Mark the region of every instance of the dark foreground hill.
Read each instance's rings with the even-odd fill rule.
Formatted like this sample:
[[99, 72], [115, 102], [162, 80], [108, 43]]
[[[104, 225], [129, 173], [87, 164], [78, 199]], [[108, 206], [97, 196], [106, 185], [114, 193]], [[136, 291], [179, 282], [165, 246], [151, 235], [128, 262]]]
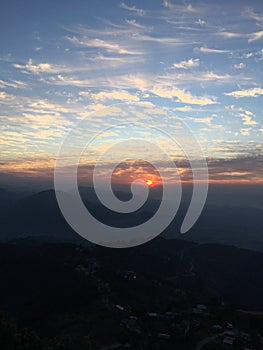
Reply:
[[[213, 325], [218, 324], [222, 331], [231, 327], [239, 335], [241, 331], [249, 334], [249, 342], [257, 345], [259, 335], [263, 333], [262, 321], [263, 301], [263, 253], [219, 245], [200, 245], [189, 242], [159, 238], [139, 247], [127, 249], [109, 249], [96, 246], [84, 247], [71, 244], [51, 244], [39, 245], [20, 242], [0, 245], [0, 311], [2, 318], [0, 325], [0, 345], [7, 344], [3, 349], [43, 349], [57, 350], [112, 349], [119, 344], [119, 349], [174, 349], [175, 345], [180, 349], [193, 349], [200, 340], [214, 334]], [[22, 341], [29, 347], [12, 346]], [[6, 343], [1, 343], [1, 339], [5, 339]], [[24, 327], [31, 330], [25, 332]], [[236, 341], [240, 341], [237, 334]]]

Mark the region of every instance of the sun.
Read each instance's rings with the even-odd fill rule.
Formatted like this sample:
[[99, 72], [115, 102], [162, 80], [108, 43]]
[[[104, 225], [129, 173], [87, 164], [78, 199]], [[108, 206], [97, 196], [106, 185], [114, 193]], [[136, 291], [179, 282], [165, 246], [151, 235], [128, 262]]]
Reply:
[[151, 186], [153, 183], [153, 181], [149, 179], [145, 181], [148, 186]]

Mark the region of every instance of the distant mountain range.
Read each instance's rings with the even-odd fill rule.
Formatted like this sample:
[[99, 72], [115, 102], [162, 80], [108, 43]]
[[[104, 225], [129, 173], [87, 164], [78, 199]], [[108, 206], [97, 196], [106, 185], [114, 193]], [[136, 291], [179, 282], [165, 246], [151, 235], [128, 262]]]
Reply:
[[[256, 250], [263, 251], [263, 210], [257, 200], [255, 207], [251, 206], [252, 198], [246, 203], [237, 206], [236, 202], [217, 200], [208, 200], [203, 212], [196, 224], [187, 234], [183, 235], [179, 233], [180, 224], [184, 217], [189, 201], [189, 193], [187, 193], [174, 220], [163, 233], [163, 237], [190, 240], [202, 243], [218, 243]], [[3, 242], [30, 237], [40, 242], [71, 242], [87, 244], [80, 236], [71, 229], [63, 217], [57, 203], [54, 190], [43, 191], [35, 194], [10, 192], [3, 189], [0, 192], [0, 209], [2, 213], [1, 219], [0, 240]], [[95, 217], [99, 220], [111, 226], [126, 227], [137, 225], [146, 221], [155, 213], [160, 203], [158, 191], [154, 189], [149, 199], [141, 209], [131, 214], [125, 214], [115, 213], [100, 204], [92, 187], [81, 187], [80, 192], [86, 206]], [[127, 200], [132, 195], [124, 188], [116, 190], [116, 196], [122, 200]]]

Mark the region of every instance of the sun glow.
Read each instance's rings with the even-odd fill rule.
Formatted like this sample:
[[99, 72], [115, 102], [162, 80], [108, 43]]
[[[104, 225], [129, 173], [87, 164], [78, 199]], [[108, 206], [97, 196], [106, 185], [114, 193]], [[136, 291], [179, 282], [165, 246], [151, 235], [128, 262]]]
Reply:
[[153, 185], [153, 181], [149, 179], [147, 181], [146, 179], [146, 184], [149, 186]]

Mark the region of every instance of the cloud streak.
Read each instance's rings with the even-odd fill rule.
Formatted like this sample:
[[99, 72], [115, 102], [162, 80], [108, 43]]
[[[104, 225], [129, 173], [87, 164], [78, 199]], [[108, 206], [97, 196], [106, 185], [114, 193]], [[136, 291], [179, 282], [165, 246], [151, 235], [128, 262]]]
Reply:
[[120, 91], [116, 90], [114, 91], [104, 91], [97, 93], [83, 92], [79, 92], [80, 96], [85, 96], [97, 101], [114, 100], [136, 101], [139, 101], [139, 97], [130, 93], [126, 91]]
[[143, 52], [135, 51], [130, 50], [125, 48], [119, 44], [117, 43], [113, 43], [100, 39], [97, 38], [93, 39], [86, 38], [80, 39], [74, 36], [75, 37], [66, 37], [66, 39], [74, 45], [77, 46], [85, 47], [90, 48], [99, 48], [104, 49], [108, 52], [112, 52], [117, 53], [121, 55], [139, 55], [143, 54]]
[[188, 69], [192, 68], [197, 67], [200, 65], [200, 59], [190, 59], [187, 61], [182, 61], [178, 63], [174, 63], [173, 66], [173, 68], [182, 69]]
[[215, 54], [222, 54], [232, 52], [229, 50], [219, 49], [204, 47], [200, 47], [199, 50], [202, 53], [206, 53], [210, 54], [208, 53]]
[[237, 90], [229, 93], [225, 93], [225, 95], [230, 96], [232, 96], [236, 98], [253, 97], [257, 97], [261, 95], [263, 95], [263, 88], [250, 88], [252, 89], [242, 90]]
[[120, 7], [126, 10], [134, 13], [141, 17], [145, 15], [145, 10], [138, 8], [135, 6], [129, 6], [123, 2], [120, 5]]
[[169, 99], [176, 98], [181, 102], [189, 104], [198, 105], [203, 105], [201, 106], [209, 105], [217, 103], [215, 99], [211, 99], [210, 97], [202, 96], [201, 97], [193, 96], [191, 93], [181, 89], [176, 88], [170, 89], [163, 88], [162, 86], [155, 86], [152, 91], [152, 93], [160, 97], [167, 98]]

